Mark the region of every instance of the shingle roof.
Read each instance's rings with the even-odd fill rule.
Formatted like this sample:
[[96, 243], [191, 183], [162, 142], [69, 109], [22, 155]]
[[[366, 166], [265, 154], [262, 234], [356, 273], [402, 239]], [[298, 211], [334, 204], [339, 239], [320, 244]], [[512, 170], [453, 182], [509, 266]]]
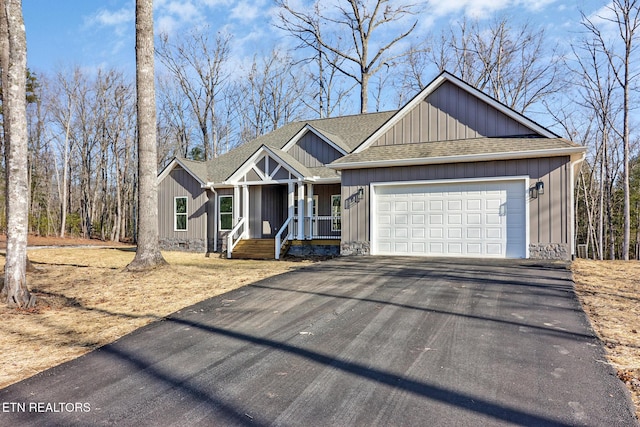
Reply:
[[571, 149], [584, 149], [579, 145], [562, 138], [475, 138], [470, 139], [382, 146], [372, 146], [358, 153], [350, 154], [334, 161], [331, 165], [340, 168], [341, 165], [358, 164], [369, 162], [396, 161], [424, 159], [431, 159], [452, 157], [508, 154], [512, 153], [514, 156], [528, 153], [532, 155], [537, 152], [551, 152], [555, 150], [564, 151]]
[[184, 167], [188, 168], [190, 172], [194, 175], [203, 183], [207, 183], [208, 178], [207, 169], [206, 163], [201, 161], [197, 161], [180, 158], [180, 162]]
[[[395, 113], [394, 111], [347, 116], [295, 122], [287, 124], [268, 134], [259, 137], [236, 148], [216, 158], [206, 162], [199, 162], [180, 159], [188, 168], [204, 182], [221, 183], [231, 176], [245, 161], [263, 145], [273, 149], [280, 150], [308, 124], [331, 140], [346, 151], [351, 152]], [[324, 168], [309, 168], [315, 171], [298, 171], [302, 173], [313, 173], [313, 176], [328, 177], [336, 177], [335, 171], [329, 170], [322, 172], [318, 170]]]

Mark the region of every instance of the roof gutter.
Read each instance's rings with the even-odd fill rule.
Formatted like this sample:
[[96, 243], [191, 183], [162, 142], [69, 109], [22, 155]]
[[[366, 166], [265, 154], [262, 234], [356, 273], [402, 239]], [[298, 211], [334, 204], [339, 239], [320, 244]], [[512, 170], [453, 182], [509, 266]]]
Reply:
[[566, 148], [513, 152], [493, 153], [432, 157], [427, 157], [403, 159], [379, 160], [370, 161], [348, 162], [332, 163], [325, 166], [336, 170], [349, 169], [363, 169], [375, 167], [392, 167], [413, 166], [431, 164], [460, 163], [484, 161], [505, 160], [530, 158], [539, 157], [546, 157], [571, 156], [577, 154], [584, 154], [587, 148], [581, 147], [574, 147], [570, 148]]

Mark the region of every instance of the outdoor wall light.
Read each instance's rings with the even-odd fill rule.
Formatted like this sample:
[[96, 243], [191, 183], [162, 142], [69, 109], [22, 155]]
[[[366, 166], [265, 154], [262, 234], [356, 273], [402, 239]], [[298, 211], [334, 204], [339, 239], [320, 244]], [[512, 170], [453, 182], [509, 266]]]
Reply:
[[543, 195], [544, 193], [544, 183], [541, 181], [537, 181], [529, 190], [531, 200], [532, 199], [536, 199], [539, 195]]
[[358, 189], [357, 196], [358, 200], [362, 200], [364, 196], [364, 189], [365, 188], [361, 187]]

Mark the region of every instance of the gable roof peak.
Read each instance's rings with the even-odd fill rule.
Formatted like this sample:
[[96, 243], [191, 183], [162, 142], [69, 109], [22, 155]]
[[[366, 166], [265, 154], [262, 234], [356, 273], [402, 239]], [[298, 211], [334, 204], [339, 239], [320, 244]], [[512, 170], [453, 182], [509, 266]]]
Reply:
[[421, 102], [432, 94], [446, 82], [449, 82], [473, 96], [477, 98], [524, 126], [543, 137], [550, 138], [558, 138], [558, 135], [485, 93], [446, 70], [443, 70], [440, 74], [429, 83], [400, 109], [396, 111], [394, 115], [375, 132], [372, 134], [353, 151], [355, 153], [361, 152], [367, 148], [417, 106]]

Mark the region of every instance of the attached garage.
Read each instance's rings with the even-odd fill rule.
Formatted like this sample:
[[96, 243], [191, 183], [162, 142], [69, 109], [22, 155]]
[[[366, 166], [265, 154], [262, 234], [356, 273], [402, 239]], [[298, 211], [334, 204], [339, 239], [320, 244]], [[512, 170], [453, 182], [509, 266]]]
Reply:
[[528, 257], [527, 177], [508, 179], [389, 183], [371, 185], [372, 235], [371, 253], [378, 255], [486, 257], [509, 258], [524, 258]]

